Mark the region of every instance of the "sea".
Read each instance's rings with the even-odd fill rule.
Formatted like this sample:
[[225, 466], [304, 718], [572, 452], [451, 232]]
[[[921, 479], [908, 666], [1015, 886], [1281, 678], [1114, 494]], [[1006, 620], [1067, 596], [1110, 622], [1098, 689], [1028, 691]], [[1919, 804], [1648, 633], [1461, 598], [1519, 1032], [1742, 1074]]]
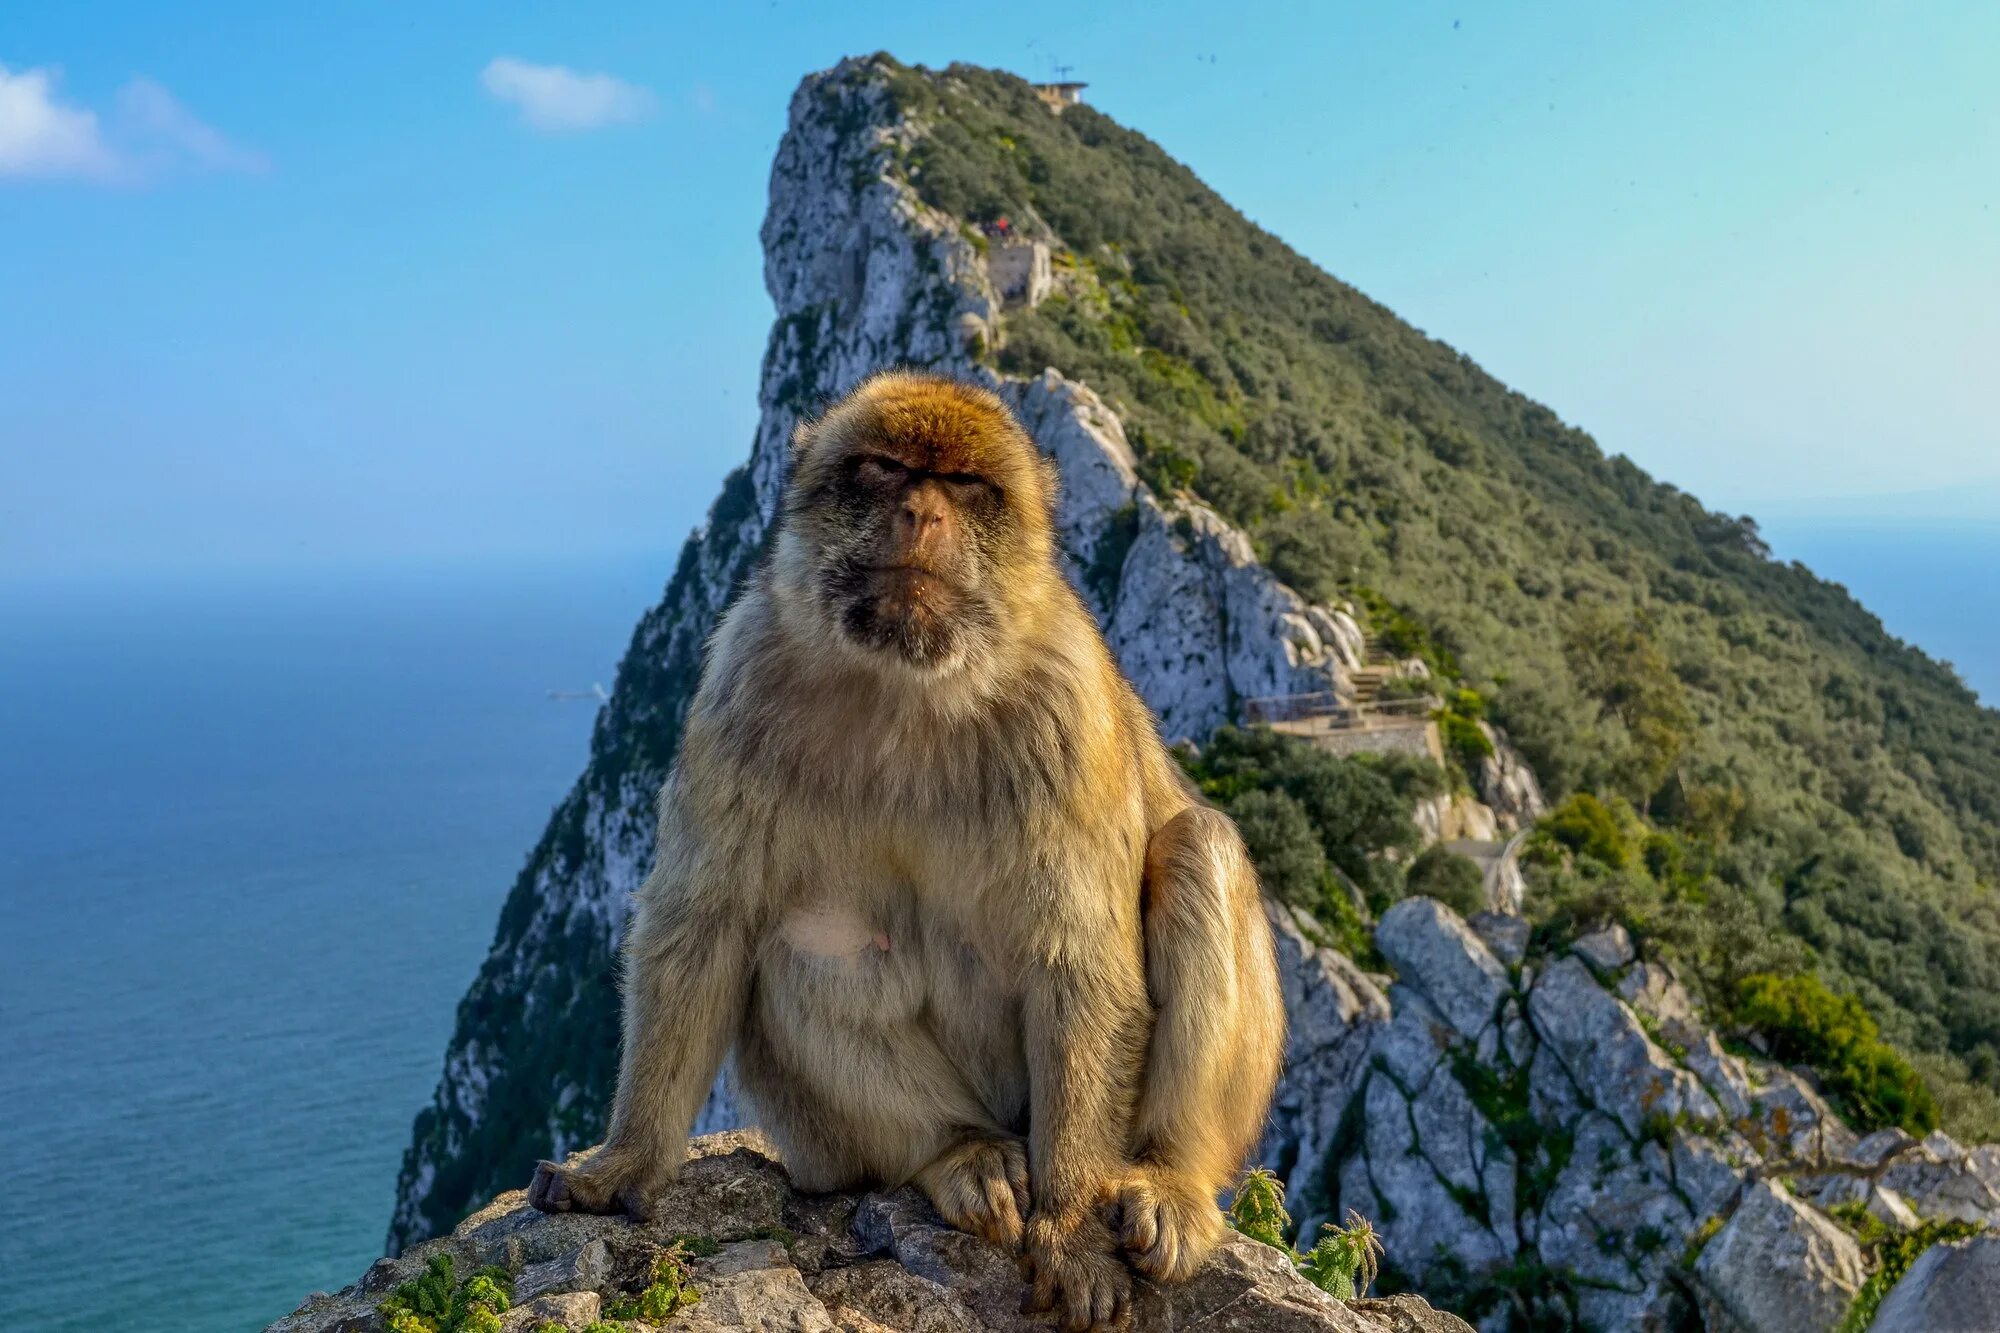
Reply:
[[[660, 595], [671, 553], [501, 567], [0, 585], [0, 1119], [12, 1180], [0, 1228], [0, 1327], [61, 1331], [141, 1326], [158, 1333], [249, 1333], [292, 1309], [306, 1293], [349, 1283], [380, 1253], [410, 1119], [431, 1094], [458, 1001], [488, 948], [501, 902], [551, 809], [584, 765], [595, 702], [548, 696], [606, 686], [638, 615]], [[1838, 529], [1766, 524], [1774, 547], [1849, 585], [1899, 633], [1952, 660], [1988, 701], [2000, 700], [2000, 530]]]
[[490, 945], [500, 904], [553, 807], [585, 765], [596, 700], [548, 696], [607, 687], [640, 612], [660, 597], [672, 556], [520, 566], [0, 587], [0, 1127], [16, 1183], [0, 1220], [0, 1328], [214, 1333], [260, 1329], [316, 1289], [337, 1290], [380, 1254], [411, 1119], [432, 1093], [457, 1004]]

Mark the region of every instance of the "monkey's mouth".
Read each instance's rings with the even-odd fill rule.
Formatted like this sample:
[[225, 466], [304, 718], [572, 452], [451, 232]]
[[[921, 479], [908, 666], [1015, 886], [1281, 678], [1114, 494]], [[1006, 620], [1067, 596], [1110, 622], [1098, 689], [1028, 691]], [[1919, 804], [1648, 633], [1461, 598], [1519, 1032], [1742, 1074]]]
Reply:
[[839, 609], [842, 628], [850, 639], [867, 647], [890, 651], [914, 665], [936, 665], [952, 657], [960, 641], [958, 622], [964, 601], [953, 581], [934, 568], [912, 562], [883, 565], [852, 565], [830, 580], [832, 600]]

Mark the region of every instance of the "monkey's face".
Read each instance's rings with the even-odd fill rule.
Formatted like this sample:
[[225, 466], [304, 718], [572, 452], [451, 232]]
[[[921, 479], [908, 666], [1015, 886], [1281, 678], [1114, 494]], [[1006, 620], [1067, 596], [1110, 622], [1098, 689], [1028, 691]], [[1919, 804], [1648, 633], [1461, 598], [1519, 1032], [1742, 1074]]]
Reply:
[[1047, 556], [1047, 476], [1039, 455], [997, 398], [970, 386], [934, 377], [899, 374], [874, 378], [800, 435], [779, 557], [826, 627], [851, 647], [919, 669], [945, 671], [998, 641], [1006, 614], [1007, 582]]

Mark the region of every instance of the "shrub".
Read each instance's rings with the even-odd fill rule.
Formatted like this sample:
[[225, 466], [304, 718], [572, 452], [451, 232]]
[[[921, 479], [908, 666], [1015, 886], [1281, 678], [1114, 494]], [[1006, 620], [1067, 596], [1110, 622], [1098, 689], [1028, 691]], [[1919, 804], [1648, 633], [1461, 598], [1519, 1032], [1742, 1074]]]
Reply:
[[1418, 856], [1408, 869], [1406, 876], [1406, 893], [1428, 896], [1451, 908], [1464, 917], [1486, 909], [1487, 903], [1482, 872], [1476, 863], [1439, 845], [1433, 845]]
[[1763, 1035], [1777, 1059], [1811, 1065], [1855, 1127], [1870, 1130], [1895, 1125], [1920, 1136], [1937, 1127], [1937, 1107], [1926, 1085], [1907, 1060], [1880, 1040], [1877, 1026], [1855, 998], [1833, 994], [1815, 975], [1780, 977], [1767, 974], [1748, 978], [1733, 1012], [1737, 1022]]
[[1588, 793], [1575, 793], [1544, 817], [1536, 826], [1535, 837], [1537, 843], [1558, 845], [1581, 857], [1586, 857], [1614, 870], [1625, 868], [1632, 860], [1633, 849], [1619, 818], [1606, 804]]

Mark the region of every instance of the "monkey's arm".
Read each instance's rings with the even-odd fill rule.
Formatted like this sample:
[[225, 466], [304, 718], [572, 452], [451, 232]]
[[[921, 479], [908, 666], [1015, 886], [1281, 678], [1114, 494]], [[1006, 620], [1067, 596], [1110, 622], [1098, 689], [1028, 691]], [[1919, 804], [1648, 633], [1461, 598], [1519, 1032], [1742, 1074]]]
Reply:
[[644, 1218], [652, 1195], [679, 1172], [689, 1131], [741, 1021], [750, 983], [749, 958], [753, 926], [732, 858], [692, 831], [671, 788], [663, 805], [660, 846], [655, 868], [642, 889], [624, 948], [622, 1056], [616, 1097], [604, 1148], [576, 1169], [541, 1162], [529, 1192], [530, 1203], [546, 1211], [626, 1212]]
[[1065, 902], [1042, 919], [1060, 926], [1040, 928], [1023, 988], [1023, 1027], [1031, 1083], [1030, 1172], [1033, 1212], [1025, 1231], [1025, 1249], [1033, 1271], [1032, 1305], [1059, 1310], [1065, 1329], [1108, 1324], [1129, 1301], [1130, 1275], [1116, 1255], [1117, 1242], [1098, 1212], [1121, 1168], [1145, 1043], [1148, 1010], [1136, 936], [1100, 905], [1109, 900], [1086, 890], [1085, 902]]

